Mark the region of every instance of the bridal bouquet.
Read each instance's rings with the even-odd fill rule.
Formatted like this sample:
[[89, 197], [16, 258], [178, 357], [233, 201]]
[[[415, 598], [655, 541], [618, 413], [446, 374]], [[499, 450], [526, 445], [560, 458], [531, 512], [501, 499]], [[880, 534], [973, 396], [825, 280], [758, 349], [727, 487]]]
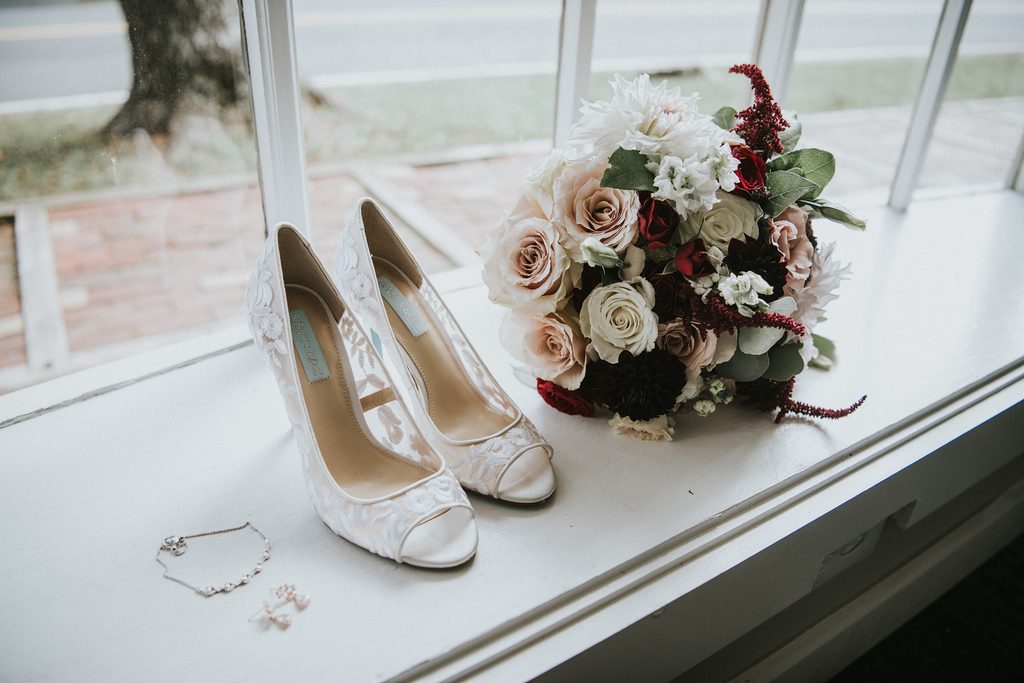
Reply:
[[851, 413], [864, 399], [838, 411], [824, 409], [792, 400], [794, 378], [810, 364], [827, 367], [835, 349], [829, 341], [812, 333], [849, 268], [836, 262], [832, 245], [818, 240], [811, 219], [825, 218], [861, 229], [865, 223], [820, 195], [835, 171], [834, 156], [820, 149], [797, 148], [802, 126], [779, 109], [759, 68], [742, 64], [729, 70], [751, 79], [754, 103], [740, 112], [725, 106], [711, 116], [698, 112], [698, 95], [687, 97], [642, 75], [628, 82], [617, 75], [610, 100], [584, 104], [567, 148], [556, 149], [527, 174], [522, 193], [484, 247], [484, 279], [492, 301], [508, 308], [499, 333], [507, 352], [533, 370], [539, 393], [550, 406], [570, 414], [591, 416], [597, 407], [608, 409], [615, 431], [650, 440], [668, 440], [673, 435], [672, 413], [684, 409], [705, 417], [738, 394], [759, 409], [835, 418]]

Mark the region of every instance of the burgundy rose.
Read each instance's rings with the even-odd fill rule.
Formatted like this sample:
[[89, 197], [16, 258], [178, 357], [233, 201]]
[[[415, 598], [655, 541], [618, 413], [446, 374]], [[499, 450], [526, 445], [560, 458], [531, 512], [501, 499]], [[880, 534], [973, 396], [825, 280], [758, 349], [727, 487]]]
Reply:
[[765, 186], [766, 164], [764, 160], [748, 146], [742, 145], [732, 146], [732, 154], [739, 162], [739, 166], [736, 172], [738, 180], [736, 190], [745, 194], [756, 194], [762, 192]]
[[697, 277], [712, 273], [712, 266], [708, 261], [704, 244], [701, 239], [697, 238], [681, 246], [677, 251], [675, 257], [675, 264], [678, 272], [687, 277]]
[[679, 224], [680, 217], [669, 203], [655, 199], [648, 194], [643, 200], [638, 213], [638, 225], [640, 234], [648, 241], [647, 248], [659, 248], [667, 246], [670, 242]]
[[548, 405], [563, 413], [570, 415], [580, 415], [586, 417], [592, 416], [594, 408], [592, 403], [584, 397], [577, 391], [571, 391], [551, 381], [537, 378], [537, 392]]

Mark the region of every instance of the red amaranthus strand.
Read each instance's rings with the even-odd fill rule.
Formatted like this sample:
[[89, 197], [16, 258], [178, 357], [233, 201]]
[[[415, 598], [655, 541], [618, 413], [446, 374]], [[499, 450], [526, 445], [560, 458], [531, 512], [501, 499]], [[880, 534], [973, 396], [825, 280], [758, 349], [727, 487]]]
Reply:
[[750, 79], [754, 97], [754, 103], [736, 114], [739, 122], [733, 130], [743, 137], [747, 145], [756, 151], [761, 152], [766, 158], [773, 153], [782, 154], [783, 147], [778, 134], [789, 126], [779, 106], [772, 96], [770, 88], [760, 68], [753, 64], [739, 64], [730, 68], [729, 72], [745, 75]]
[[727, 304], [716, 291], [708, 295], [707, 300], [709, 319], [707, 324], [708, 328], [719, 334], [731, 331], [736, 328], [747, 327], [764, 327], [781, 329], [800, 337], [806, 335], [806, 329], [804, 325], [788, 316], [772, 312], [757, 312], [748, 317], [741, 314], [735, 309]]
[[847, 407], [839, 409], [823, 408], [791, 399], [796, 381], [794, 377], [784, 382], [760, 379], [747, 383], [738, 384], [738, 388], [746, 397], [749, 404], [758, 409], [766, 411], [779, 410], [775, 420], [777, 424], [788, 414], [795, 414], [826, 419], [839, 419], [855, 412], [866, 400], [866, 394]]

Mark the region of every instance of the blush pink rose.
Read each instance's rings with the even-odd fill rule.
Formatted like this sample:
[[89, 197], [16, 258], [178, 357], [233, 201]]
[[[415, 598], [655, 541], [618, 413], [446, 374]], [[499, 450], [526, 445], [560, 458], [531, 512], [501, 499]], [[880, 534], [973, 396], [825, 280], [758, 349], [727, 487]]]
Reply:
[[528, 365], [541, 379], [554, 381], [564, 388], [574, 390], [579, 388], [585, 373], [587, 359], [586, 352], [587, 340], [582, 334], [576, 321], [569, 316], [551, 312], [543, 316], [509, 312], [504, 319], [499, 331], [499, 339], [510, 355]]
[[635, 191], [601, 187], [600, 180], [609, 164], [605, 160], [577, 161], [566, 168], [554, 183], [554, 219], [562, 227], [567, 251], [571, 258], [579, 262], [583, 259], [580, 247], [585, 239], [591, 236], [621, 255], [637, 236], [640, 201]]
[[781, 251], [786, 264], [787, 274], [784, 293], [791, 296], [804, 287], [810, 273], [814, 253], [814, 249], [807, 235], [808, 213], [798, 206], [792, 205], [775, 218], [770, 220], [769, 240]]

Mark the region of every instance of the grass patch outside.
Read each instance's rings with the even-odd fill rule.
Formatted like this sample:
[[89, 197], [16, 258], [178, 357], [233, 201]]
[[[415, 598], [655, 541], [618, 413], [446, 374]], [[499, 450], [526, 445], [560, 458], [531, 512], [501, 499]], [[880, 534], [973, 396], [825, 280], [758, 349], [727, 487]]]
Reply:
[[[220, 117], [189, 117], [171, 139], [155, 140], [143, 135], [110, 144], [102, 143], [97, 132], [117, 108], [104, 107], [0, 117], [0, 202], [72, 192], [168, 186], [175, 183], [255, 170], [255, 147], [250, 129], [236, 112], [223, 112]], [[306, 107], [304, 114], [307, 154], [310, 165], [412, 152], [438, 151], [458, 146], [542, 138], [552, 134], [554, 77], [548, 75], [347, 88], [325, 92], [332, 106]], [[795, 64], [786, 106], [803, 113], [912, 104], [924, 66], [923, 59]], [[947, 101], [1024, 96], [1024, 54], [962, 57], [956, 66], [947, 93]], [[686, 92], [701, 91], [704, 108], [709, 112], [723, 105], [742, 106], [747, 92], [744, 80], [721, 69], [668, 78]], [[607, 97], [610, 74], [594, 74], [589, 92], [591, 98]]]

